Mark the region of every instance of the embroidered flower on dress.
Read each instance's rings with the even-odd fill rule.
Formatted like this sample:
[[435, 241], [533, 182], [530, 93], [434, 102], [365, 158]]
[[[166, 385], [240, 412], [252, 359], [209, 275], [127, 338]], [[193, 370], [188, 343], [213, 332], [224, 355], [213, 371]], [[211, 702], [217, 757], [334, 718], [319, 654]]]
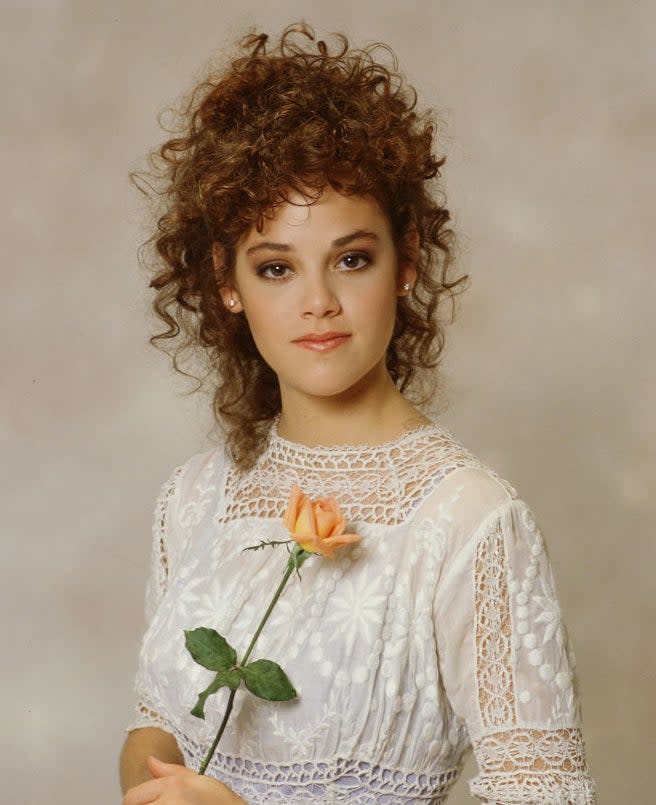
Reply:
[[561, 609], [558, 601], [553, 591], [543, 576], [539, 576], [539, 582], [542, 589], [543, 595], [532, 596], [532, 600], [540, 607], [542, 611], [535, 619], [535, 623], [542, 623], [546, 624], [543, 640], [543, 644], [547, 644], [555, 636], [557, 644], [561, 649], [563, 646], [563, 636], [560, 628], [561, 618]]
[[352, 647], [354, 642], [359, 639], [364, 640], [366, 645], [373, 643], [384, 613], [385, 596], [380, 592], [380, 581], [378, 577], [370, 578], [366, 571], [358, 580], [357, 584], [350, 579], [343, 579], [340, 583], [340, 594], [331, 601], [330, 609], [325, 622], [334, 624], [341, 634], [340, 639], [346, 638], [348, 651]]

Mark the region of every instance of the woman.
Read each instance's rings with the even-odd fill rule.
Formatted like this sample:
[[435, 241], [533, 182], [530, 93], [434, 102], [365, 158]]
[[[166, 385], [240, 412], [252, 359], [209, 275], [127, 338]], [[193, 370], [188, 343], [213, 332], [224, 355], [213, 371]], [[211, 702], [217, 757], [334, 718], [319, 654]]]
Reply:
[[[277, 47], [268, 52], [264, 35], [244, 41], [246, 52], [198, 87], [186, 111], [186, 129], [162, 147], [155, 165], [164, 204], [155, 238], [157, 311], [169, 329], [154, 339], [185, 335], [181, 347], [201, 346], [215, 382], [214, 410], [225, 431], [224, 443], [177, 468], [163, 488], [156, 509], [148, 617], [137, 679], [138, 714], [124, 745], [120, 769], [126, 805], [149, 803], [444, 803], [466, 755], [472, 745], [481, 771], [469, 786], [487, 803], [594, 803], [594, 787], [586, 766], [573, 664], [542, 536], [528, 508], [513, 489], [421, 410], [435, 390], [425, 383], [442, 352], [444, 337], [438, 314], [467, 278], [450, 279], [452, 244], [449, 215], [435, 181], [443, 161], [434, 157], [432, 119], [415, 111], [413, 90], [367, 51], [352, 51], [343, 37], [335, 54], [302, 26], [285, 30]], [[189, 712], [213, 674], [194, 663], [184, 643], [184, 631], [209, 625], [239, 647], [247, 644], [281, 575], [282, 554], [243, 551], [243, 547], [280, 538], [281, 518], [294, 485], [312, 497], [333, 496], [361, 540], [334, 559], [308, 562], [286, 589], [258, 642], [257, 654], [283, 663], [299, 698], [273, 704], [238, 690], [229, 726], [204, 776], [196, 773], [226, 708], [226, 688], [207, 701], [205, 721]]]

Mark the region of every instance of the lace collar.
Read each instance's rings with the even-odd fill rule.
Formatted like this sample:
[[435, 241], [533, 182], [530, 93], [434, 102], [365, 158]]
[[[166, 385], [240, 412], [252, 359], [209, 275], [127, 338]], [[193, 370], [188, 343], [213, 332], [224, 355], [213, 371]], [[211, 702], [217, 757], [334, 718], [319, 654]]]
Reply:
[[225, 508], [220, 517], [223, 522], [248, 517], [280, 518], [284, 512], [290, 490], [295, 483], [312, 498], [323, 496], [335, 497], [349, 522], [368, 522], [383, 525], [393, 525], [406, 521], [422, 499], [452, 470], [467, 465], [478, 465], [478, 461], [443, 427], [432, 421], [406, 431], [395, 439], [378, 444], [352, 444], [307, 446], [281, 437], [277, 429], [278, 421], [275, 417], [269, 431], [267, 444], [253, 468], [243, 475], [230, 467], [226, 480]]
[[362, 458], [381, 454], [397, 448], [401, 448], [421, 437], [431, 434], [452, 437], [448, 430], [434, 421], [406, 430], [400, 435], [393, 439], [377, 444], [346, 444], [309, 446], [304, 444], [286, 439], [279, 434], [278, 429], [280, 414], [277, 414], [272, 421], [268, 439], [268, 451], [275, 453], [283, 453], [290, 457], [296, 454], [300, 459], [322, 456], [348, 455], [349, 458]]

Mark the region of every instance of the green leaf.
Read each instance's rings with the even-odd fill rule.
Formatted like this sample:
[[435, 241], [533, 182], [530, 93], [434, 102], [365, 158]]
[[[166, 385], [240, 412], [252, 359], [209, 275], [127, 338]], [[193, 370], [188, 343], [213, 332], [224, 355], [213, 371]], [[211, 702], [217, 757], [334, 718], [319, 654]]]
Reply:
[[221, 681], [221, 686], [226, 686], [233, 690], [237, 689], [241, 683], [241, 676], [238, 669], [236, 670], [229, 670], [218, 672], [216, 679]]
[[264, 659], [255, 661], [240, 669], [241, 674], [248, 689], [260, 698], [272, 701], [285, 701], [295, 698], [297, 694], [282, 668], [274, 662]]
[[196, 663], [210, 670], [223, 671], [235, 665], [237, 661], [237, 656], [235, 651], [222, 636], [213, 629], [202, 627], [189, 631], [185, 631], [185, 644]]
[[191, 714], [204, 720], [205, 716], [204, 709], [207, 698], [218, 691], [222, 687], [227, 686], [233, 691], [240, 685], [241, 681], [240, 674], [235, 670], [225, 670], [217, 673], [214, 679], [210, 684], [198, 697], [197, 703], [191, 711]]
[[204, 708], [207, 698], [218, 690], [222, 685], [220, 681], [215, 677], [212, 683], [204, 691], [199, 694], [197, 702], [193, 709], [189, 712], [193, 715], [201, 719], [205, 718]]

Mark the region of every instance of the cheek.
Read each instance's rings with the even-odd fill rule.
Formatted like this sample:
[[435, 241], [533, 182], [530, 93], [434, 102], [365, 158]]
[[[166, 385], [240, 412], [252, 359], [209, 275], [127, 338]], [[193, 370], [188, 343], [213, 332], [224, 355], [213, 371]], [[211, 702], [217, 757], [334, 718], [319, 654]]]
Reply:
[[396, 315], [397, 299], [394, 286], [392, 284], [372, 289], [360, 302], [364, 318], [370, 321], [372, 333], [376, 333], [381, 337], [391, 336], [391, 332], [393, 328]]
[[247, 289], [242, 292], [241, 298], [244, 315], [255, 339], [259, 333], [266, 332], [272, 328], [272, 319], [275, 319], [276, 315], [272, 308], [271, 301], [266, 299], [262, 294], [252, 293]]
[[253, 298], [242, 299], [244, 310], [243, 314], [246, 319], [252, 336], [259, 353], [266, 363], [273, 368], [278, 365], [280, 359], [278, 355], [281, 345], [287, 340], [288, 334], [284, 324], [290, 320], [284, 310], [279, 310], [272, 301]]

